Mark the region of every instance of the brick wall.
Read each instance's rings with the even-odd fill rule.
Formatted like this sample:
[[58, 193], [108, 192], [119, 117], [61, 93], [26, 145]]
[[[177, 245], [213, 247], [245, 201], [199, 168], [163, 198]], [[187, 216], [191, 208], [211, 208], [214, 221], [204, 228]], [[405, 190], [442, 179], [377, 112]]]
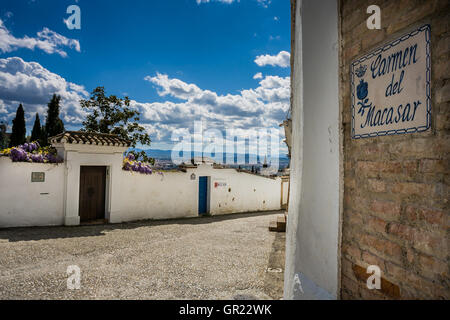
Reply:
[[[450, 0], [398, 0], [340, 0], [340, 33], [341, 37], [340, 84], [342, 119], [344, 134], [344, 206], [342, 228], [341, 295], [343, 299], [423, 298], [450, 299], [448, 255], [449, 174], [450, 134]], [[423, 133], [351, 140], [351, 109], [349, 71], [351, 60], [393, 37], [393, 35], [417, 23], [430, 23], [432, 36], [432, 129]], [[372, 264], [378, 265], [382, 272], [382, 290], [367, 290], [365, 268]], [[382, 30], [369, 30], [366, 26], [366, 8], [372, 4], [380, 5]]]

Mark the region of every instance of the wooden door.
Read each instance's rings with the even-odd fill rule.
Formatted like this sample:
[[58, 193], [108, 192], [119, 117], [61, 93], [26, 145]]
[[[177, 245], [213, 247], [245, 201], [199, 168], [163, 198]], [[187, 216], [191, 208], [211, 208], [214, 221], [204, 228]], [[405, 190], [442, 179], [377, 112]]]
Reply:
[[80, 166], [80, 184], [79, 207], [79, 215], [81, 221], [86, 221], [100, 219], [105, 219], [105, 199], [106, 177], [106, 166]]

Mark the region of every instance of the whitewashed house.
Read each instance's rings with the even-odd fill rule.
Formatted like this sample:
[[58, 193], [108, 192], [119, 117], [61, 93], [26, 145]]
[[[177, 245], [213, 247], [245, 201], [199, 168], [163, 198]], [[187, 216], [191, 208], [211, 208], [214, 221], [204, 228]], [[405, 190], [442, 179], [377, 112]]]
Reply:
[[[61, 164], [17, 162], [13, 162], [7, 157], [0, 157], [0, 227], [58, 225], [76, 225], [94, 220], [114, 223], [145, 219], [164, 219], [186, 217], [194, 217], [205, 214], [222, 214], [270, 210], [279, 210], [286, 199], [286, 195], [282, 196], [282, 179], [261, 176], [215, 165], [212, 161], [194, 161], [192, 165], [183, 166], [180, 170], [165, 171], [148, 175], [122, 169], [123, 154], [129, 147], [129, 142], [114, 135], [71, 131], [49, 138], [52, 144], [64, 160]], [[32, 176], [38, 175], [41, 179], [33, 181]]]

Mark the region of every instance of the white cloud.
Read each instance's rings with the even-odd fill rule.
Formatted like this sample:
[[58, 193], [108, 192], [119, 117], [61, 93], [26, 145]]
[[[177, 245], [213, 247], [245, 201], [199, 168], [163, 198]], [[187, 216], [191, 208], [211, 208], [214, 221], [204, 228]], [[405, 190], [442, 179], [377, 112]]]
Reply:
[[147, 76], [143, 79], [155, 84], [159, 86], [162, 90], [158, 90], [158, 94], [161, 96], [171, 95], [177, 98], [182, 99], [186, 99], [192, 96], [197, 94], [201, 91], [196, 85], [192, 84], [188, 84], [180, 80], [176, 79], [169, 79], [167, 75], [156, 73], [158, 74], [154, 77]]
[[32, 37], [25, 36], [22, 38], [17, 38], [11, 34], [11, 32], [6, 28], [1, 19], [0, 20], [0, 51], [4, 53], [11, 52], [23, 48], [34, 50], [36, 48], [40, 49], [49, 54], [56, 53], [63, 57], [67, 57], [67, 53], [62, 48], [66, 47], [80, 52], [80, 44], [78, 40], [67, 38], [47, 28], [43, 28], [43, 30], [37, 33], [37, 37], [32, 38]]
[[284, 67], [288, 67], [290, 64], [290, 53], [286, 51], [281, 51], [276, 55], [272, 56], [272, 55], [265, 54], [267, 55], [258, 55], [254, 61], [260, 67], [268, 65], [275, 66]]
[[262, 79], [263, 77], [261, 72], [256, 73], [253, 77], [253, 79]]
[[46, 109], [46, 105], [53, 94], [57, 94], [61, 96], [61, 114], [62, 118], [65, 123], [81, 123], [84, 117], [84, 113], [79, 105], [79, 100], [89, 96], [88, 92], [81, 86], [67, 81], [60, 76], [47, 70], [38, 63], [34, 62], [26, 62], [17, 56], [4, 59], [0, 59], [0, 98], [3, 102], [4, 106], [1, 110], [7, 110], [8, 118], [12, 116], [17, 107], [18, 103], [22, 103], [27, 114], [30, 118], [37, 112], [42, 114]]
[[157, 139], [168, 140], [172, 132], [186, 128], [192, 131], [194, 121], [205, 120], [208, 129], [216, 129], [222, 131], [228, 128], [232, 128], [247, 132], [259, 128], [278, 128], [279, 123], [283, 120], [289, 107], [290, 89], [290, 82], [289, 77], [268, 76], [264, 78], [260, 75], [261, 80], [258, 87], [254, 89], [241, 90], [238, 94], [232, 94], [220, 95], [213, 91], [201, 89], [196, 84], [190, 84], [178, 79], [169, 78], [166, 74], [157, 73], [154, 77], [149, 76], [144, 79], [159, 87], [157, 91], [160, 96], [177, 98], [183, 100], [179, 102], [168, 101], [162, 102], [149, 102], [145, 103], [133, 101], [132, 105], [142, 111], [143, 121], [148, 122]]
[[[289, 108], [290, 88], [290, 82], [289, 77], [270, 76], [261, 77], [256, 88], [242, 90], [235, 94], [219, 94], [213, 91], [201, 88], [195, 84], [185, 82], [176, 78], [171, 78], [165, 74], [158, 73], [153, 76], [146, 76], [145, 80], [154, 85], [159, 95], [166, 98], [161, 102], [131, 101], [131, 106], [138, 109], [142, 114], [140, 122], [147, 130], [155, 144], [170, 147], [175, 142], [171, 142], [171, 136], [173, 132], [193, 131], [194, 122], [201, 120], [205, 122], [205, 129], [215, 129], [223, 132], [227, 129], [235, 129], [239, 134], [247, 136], [257, 129], [271, 129], [280, 130], [280, 141], [283, 137], [283, 133], [279, 126]], [[27, 125], [31, 126], [36, 112], [40, 114], [43, 122], [45, 117], [46, 106], [53, 93], [61, 95], [61, 115], [66, 127], [78, 128], [86, 115], [79, 105], [79, 100], [89, 98], [89, 94], [83, 86], [67, 81], [62, 77], [46, 69], [36, 62], [26, 62], [18, 57], [0, 59], [0, 119], [11, 123], [19, 103], [23, 103], [26, 114]], [[284, 149], [284, 145], [280, 142], [280, 148]]]
[[265, 8], [269, 8], [267, 7], [271, 4], [271, 0], [257, 0], [258, 3]]

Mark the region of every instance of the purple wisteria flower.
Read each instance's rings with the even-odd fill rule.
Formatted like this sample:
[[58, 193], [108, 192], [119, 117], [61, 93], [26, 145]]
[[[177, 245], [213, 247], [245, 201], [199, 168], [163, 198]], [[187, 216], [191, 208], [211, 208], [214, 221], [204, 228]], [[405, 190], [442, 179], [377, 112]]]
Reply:
[[10, 157], [13, 162], [19, 162], [28, 161], [28, 156], [26, 151], [18, 147], [16, 147], [11, 149]]
[[42, 163], [44, 162], [44, 158], [42, 154], [32, 154], [31, 157], [32, 161], [38, 163]]

